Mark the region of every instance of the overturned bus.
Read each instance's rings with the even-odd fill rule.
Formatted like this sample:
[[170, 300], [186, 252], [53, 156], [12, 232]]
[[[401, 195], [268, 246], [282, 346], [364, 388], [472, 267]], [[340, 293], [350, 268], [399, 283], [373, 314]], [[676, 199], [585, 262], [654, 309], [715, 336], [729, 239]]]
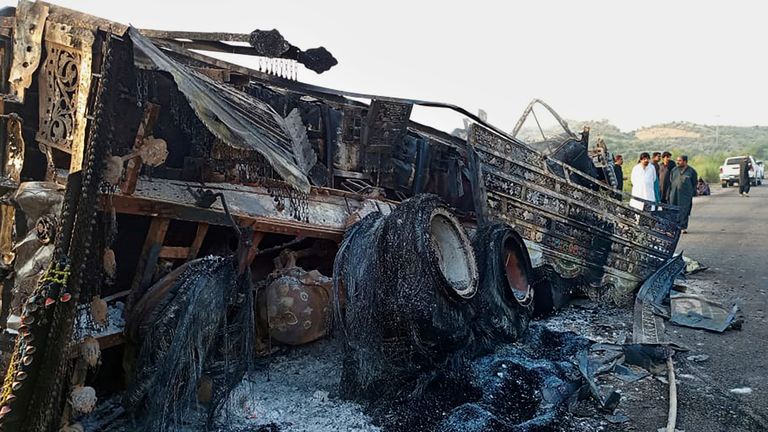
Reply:
[[[571, 134], [556, 146], [536, 148], [453, 105], [332, 90], [294, 80], [300, 64], [320, 74], [337, 63], [325, 48], [300, 49], [274, 31], [245, 34], [142, 30], [42, 2], [20, 1], [17, 7], [0, 10], [0, 63], [2, 170], [0, 241], [3, 275], [1, 323], [4, 379], [0, 410], [1, 430], [47, 430], [93, 408], [96, 386], [115, 386], [91, 382], [87, 371], [104, 360], [125, 381], [125, 408], [133, 413], [171, 400], [159, 387], [216, 405], [256, 353], [264, 353], [264, 340], [293, 345], [323, 337], [334, 309], [341, 326], [364, 326], [370, 301], [383, 314], [411, 316], [380, 330], [384, 340], [408, 327], [432, 328], [438, 314], [459, 317], [450, 344], [482, 320], [511, 321], [510, 339], [522, 332], [534, 306], [550, 309], [566, 291], [579, 290], [597, 299], [625, 303], [640, 284], [674, 254], [679, 235], [674, 208], [638, 210], [627, 205], [608, 181], [594, 179], [592, 159], [583, 164], [589, 134]], [[461, 138], [410, 120], [413, 105], [455, 110], [472, 120]], [[250, 69], [205, 55], [199, 51], [236, 53], [256, 58], [260, 67]], [[402, 291], [391, 303], [370, 297], [366, 289], [388, 290], [392, 284]], [[424, 286], [436, 291], [419, 294], [423, 307], [416, 311], [403, 296]], [[183, 388], [168, 366], [197, 377]], [[348, 379], [349, 395], [366, 384], [359, 376]], [[197, 347], [192, 359], [183, 354], [183, 346]], [[436, 335], [430, 348], [445, 343], [445, 335]], [[476, 305], [469, 316], [460, 310], [463, 304]], [[491, 343], [498, 335], [493, 330], [483, 333]], [[206, 397], [198, 390], [208, 376]]]

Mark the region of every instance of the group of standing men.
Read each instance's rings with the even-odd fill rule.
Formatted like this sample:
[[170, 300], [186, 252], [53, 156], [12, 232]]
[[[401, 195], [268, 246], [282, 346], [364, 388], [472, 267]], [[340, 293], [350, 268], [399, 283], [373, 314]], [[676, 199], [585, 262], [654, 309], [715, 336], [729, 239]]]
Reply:
[[[633, 168], [631, 176], [633, 198], [630, 201], [630, 205], [641, 210], [645, 207], [645, 201], [652, 203], [651, 210], [655, 209], [654, 203], [667, 203], [679, 207], [679, 222], [683, 233], [687, 233], [688, 222], [691, 210], [693, 197], [697, 195], [697, 187], [698, 175], [694, 168], [688, 165], [688, 156], [682, 155], [677, 157], [676, 162], [671, 161], [671, 152], [655, 152], [651, 155], [644, 151], [640, 156], [638, 163]], [[623, 175], [621, 169], [623, 158], [620, 154], [614, 158], [614, 164], [619, 182], [618, 187], [620, 191], [623, 186]]]

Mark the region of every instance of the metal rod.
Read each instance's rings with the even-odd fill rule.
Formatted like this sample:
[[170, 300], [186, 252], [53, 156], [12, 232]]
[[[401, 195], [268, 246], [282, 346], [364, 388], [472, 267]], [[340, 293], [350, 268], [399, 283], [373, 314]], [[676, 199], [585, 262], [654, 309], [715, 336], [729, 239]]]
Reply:
[[224, 194], [221, 192], [214, 194], [219, 197], [222, 203], [222, 206], [226, 215], [230, 221], [231, 225], [237, 231], [238, 238], [242, 238], [242, 232], [234, 218], [231, 214], [228, 207]]
[[542, 139], [546, 140], [546, 137], [541, 126], [536, 114], [534, 110], [532, 108], [531, 113], [535, 120], [542, 137]]
[[666, 432], [675, 432], [677, 412], [677, 393], [673, 359], [671, 355], [667, 360], [668, 377], [669, 385], [669, 405], [668, 420], [666, 428]]

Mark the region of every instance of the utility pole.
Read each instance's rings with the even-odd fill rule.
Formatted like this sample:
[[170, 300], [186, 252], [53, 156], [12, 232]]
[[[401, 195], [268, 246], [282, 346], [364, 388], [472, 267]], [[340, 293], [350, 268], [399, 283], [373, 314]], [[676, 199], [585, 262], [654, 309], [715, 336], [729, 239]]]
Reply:
[[719, 149], [719, 125], [716, 125], [716, 149]]
[[719, 115], [716, 115], [716, 149], [719, 150]]

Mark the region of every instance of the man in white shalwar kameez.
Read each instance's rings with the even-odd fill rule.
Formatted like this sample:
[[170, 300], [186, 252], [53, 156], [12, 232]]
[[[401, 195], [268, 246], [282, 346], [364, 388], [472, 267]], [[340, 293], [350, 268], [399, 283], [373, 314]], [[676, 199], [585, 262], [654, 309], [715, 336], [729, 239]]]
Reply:
[[[638, 163], [633, 169], [631, 174], [632, 190], [632, 196], [656, 203], [656, 197], [654, 184], [656, 179], [656, 172], [654, 167], [650, 163], [650, 156], [646, 151], [640, 155], [640, 159]], [[644, 209], [644, 202], [636, 199], [630, 199], [630, 205], [640, 210]]]

